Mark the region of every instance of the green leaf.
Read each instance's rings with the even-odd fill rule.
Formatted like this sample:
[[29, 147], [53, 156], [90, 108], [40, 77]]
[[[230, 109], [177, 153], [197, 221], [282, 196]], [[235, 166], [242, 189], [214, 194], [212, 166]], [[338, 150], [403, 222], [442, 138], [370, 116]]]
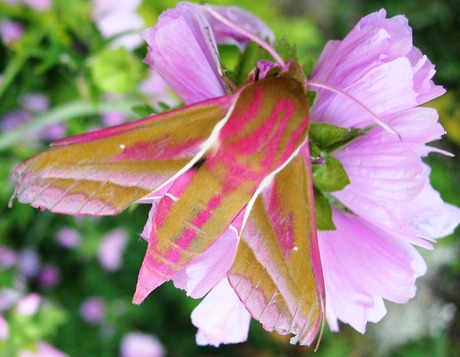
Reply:
[[315, 207], [316, 225], [318, 230], [335, 230], [336, 228], [332, 220], [332, 212], [330, 204], [327, 198], [323, 194], [322, 192], [317, 189], [314, 189], [314, 201]]
[[312, 141], [319, 149], [329, 153], [333, 152], [342, 147], [346, 145], [360, 136], [365, 134], [366, 131], [362, 129], [357, 129], [353, 128], [349, 129], [336, 126], [331, 124], [321, 123], [312, 123], [310, 127], [309, 135], [310, 141]]
[[350, 182], [348, 176], [340, 162], [336, 159], [332, 157], [326, 157], [324, 163], [312, 165], [313, 176], [314, 186], [320, 190], [324, 192], [330, 192], [339, 191], [346, 187]]

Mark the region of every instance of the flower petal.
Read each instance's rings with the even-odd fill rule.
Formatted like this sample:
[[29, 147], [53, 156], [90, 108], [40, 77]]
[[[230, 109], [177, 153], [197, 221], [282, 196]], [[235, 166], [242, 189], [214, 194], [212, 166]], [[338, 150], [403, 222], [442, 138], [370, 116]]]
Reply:
[[319, 244], [326, 288], [326, 311], [328, 323], [334, 331], [338, 329], [337, 319], [349, 324], [362, 333], [365, 331], [365, 326], [368, 321], [376, 322], [384, 316], [386, 311], [383, 305], [382, 298], [398, 303], [405, 303], [415, 295], [415, 279], [424, 274], [426, 267], [420, 255], [411, 245], [389, 235], [358, 217], [343, 213], [337, 209], [333, 209], [333, 218], [337, 229], [333, 231], [319, 231]]
[[[363, 18], [346, 37], [343, 41], [331, 41], [325, 48], [311, 76], [311, 80], [337, 87], [362, 102], [365, 106], [383, 119], [390, 114], [417, 106], [444, 93], [443, 88], [435, 85], [431, 80], [435, 72], [433, 64], [412, 45], [412, 32], [405, 17], [397, 16], [386, 20], [385, 10], [371, 14]], [[350, 98], [320, 89], [316, 104], [312, 110], [312, 121], [326, 122], [345, 127], [363, 127], [374, 124], [368, 114], [358, 105], [350, 105]]]
[[[269, 42], [274, 43], [274, 36], [273, 32], [266, 24], [253, 14], [238, 7], [234, 6], [219, 6], [205, 5], [208, 6], [225, 18], [250, 32]], [[203, 14], [209, 22], [215, 37], [218, 44], [237, 45], [241, 51], [249, 41], [247, 37], [220, 21], [210, 14], [205, 8], [201, 7]]]
[[209, 344], [217, 347], [221, 344], [237, 343], [246, 341], [251, 317], [228, 282], [229, 281], [225, 278], [214, 287], [192, 313], [191, 317], [194, 325], [199, 328], [196, 338], [198, 345], [205, 345]]
[[238, 240], [236, 233], [233, 229], [228, 229], [212, 246], [199, 256], [186, 267], [172, 278], [173, 282], [176, 287], [187, 291], [187, 294], [193, 298], [201, 298], [219, 282], [224, 279], [233, 262], [237, 246]]
[[176, 8], [165, 11], [159, 18], [157, 25], [153, 28], [148, 28], [141, 33], [148, 45], [148, 53], [144, 61], [153, 67], [186, 104], [190, 104], [226, 94], [225, 86], [220, 76], [221, 71], [217, 51], [217, 46], [213, 33], [209, 30], [210, 24], [195, 5], [181, 1]]

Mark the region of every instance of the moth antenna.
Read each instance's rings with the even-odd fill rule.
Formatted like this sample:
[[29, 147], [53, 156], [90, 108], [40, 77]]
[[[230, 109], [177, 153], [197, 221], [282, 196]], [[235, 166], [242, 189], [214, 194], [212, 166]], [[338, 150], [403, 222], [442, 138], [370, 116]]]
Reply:
[[313, 88], [329, 90], [329, 91], [345, 97], [356, 104], [366, 112], [367, 112], [372, 119], [380, 126], [385, 130], [390, 133], [397, 136], [400, 140], [401, 138], [399, 133], [384, 122], [374, 113], [366, 106], [363, 103], [353, 96], [344, 91], [339, 88], [332, 86], [328, 84], [319, 83], [314, 81], [307, 80], [307, 86], [313, 87]]
[[246, 30], [237, 24], [229, 20], [210, 7], [203, 4], [202, 7], [207, 10], [210, 14], [221, 22], [238, 32], [250, 40], [256, 43], [270, 54], [281, 67], [286, 68], [286, 63], [280, 56], [269, 44], [252, 33]]

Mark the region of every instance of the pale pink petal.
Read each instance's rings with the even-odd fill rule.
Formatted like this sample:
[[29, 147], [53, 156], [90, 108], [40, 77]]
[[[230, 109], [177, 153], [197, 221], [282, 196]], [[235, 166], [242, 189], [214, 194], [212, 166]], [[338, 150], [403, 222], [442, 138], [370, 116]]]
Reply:
[[247, 37], [220, 21], [207, 11], [205, 7], [208, 6], [225, 18], [240, 27], [260, 37], [260, 38], [272, 43], [274, 42], [274, 35], [271, 29], [266, 24], [253, 14], [238, 7], [234, 6], [217, 6], [205, 5], [205, 6], [201, 6], [202, 12], [210, 24], [215, 37], [218, 44], [222, 44], [237, 45], [241, 51], [249, 41]]
[[236, 232], [232, 229], [228, 229], [211, 247], [198, 257], [185, 268], [176, 275], [172, 279], [176, 287], [186, 290], [188, 295], [194, 298], [201, 298], [214, 286], [225, 277], [233, 262], [236, 251], [238, 239]]
[[373, 129], [341, 150], [337, 151], [334, 155], [342, 164], [352, 182], [341, 191], [332, 194], [356, 214], [385, 230], [401, 238], [418, 245], [429, 247], [424, 241], [420, 239], [414, 225], [416, 220], [427, 215], [432, 215], [443, 209], [442, 202], [439, 197], [429, 201], [417, 198], [429, 187], [428, 173], [420, 158], [421, 153], [427, 150], [425, 145], [427, 141], [438, 139], [443, 133], [443, 129], [437, 122], [437, 113], [433, 109], [425, 108], [415, 108], [402, 111], [392, 116], [388, 122], [401, 136], [392, 135], [379, 127]]
[[162, 357], [166, 355], [166, 351], [160, 342], [157, 338], [151, 335], [146, 334], [139, 332], [131, 332], [123, 337], [121, 344], [120, 351], [120, 357]]
[[244, 307], [238, 297], [229, 284], [227, 279], [225, 278], [210, 291], [199, 305], [196, 307], [191, 316], [193, 324], [199, 329], [196, 336], [197, 345], [212, 345], [216, 347], [223, 344], [246, 342], [251, 318], [249, 313]]
[[[405, 17], [399, 15], [387, 20], [385, 10], [371, 14], [363, 18], [346, 37], [343, 41], [333, 41], [328, 43], [312, 73], [311, 80], [337, 87], [362, 102], [365, 106], [383, 119], [389, 115], [417, 106], [444, 93], [442, 87], [434, 85], [431, 79], [434, 74], [434, 66], [412, 44], [412, 32]], [[326, 122], [346, 127], [363, 127], [374, 124], [369, 115], [358, 105], [352, 102], [346, 97], [320, 89], [317, 101], [312, 110], [312, 121]]]
[[337, 319], [349, 324], [359, 331], [364, 332], [367, 321], [377, 322], [386, 314], [382, 299], [386, 299], [398, 303], [404, 303], [414, 296], [416, 290], [415, 283], [416, 278], [424, 274], [426, 267], [420, 255], [411, 245], [389, 235], [356, 216], [350, 215], [334, 209], [333, 218], [337, 229], [333, 231], [319, 231], [319, 244], [326, 288], [326, 310], [328, 323], [334, 331], [338, 329]]
[[159, 18], [157, 25], [153, 28], [148, 28], [141, 33], [148, 45], [148, 53], [144, 61], [161, 75], [166, 82], [186, 104], [190, 104], [226, 94], [225, 87], [220, 75], [221, 71], [217, 51], [217, 46], [209, 23], [196, 6], [189, 3], [183, 2], [178, 4], [176, 8], [165, 11]]

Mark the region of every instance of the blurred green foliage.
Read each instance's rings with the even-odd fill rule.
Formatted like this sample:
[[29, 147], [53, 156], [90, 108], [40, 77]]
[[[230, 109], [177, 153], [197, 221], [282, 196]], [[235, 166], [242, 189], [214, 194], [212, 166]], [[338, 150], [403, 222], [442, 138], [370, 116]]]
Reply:
[[[100, 219], [66, 217], [38, 211], [16, 202], [11, 210], [7, 207], [13, 188], [10, 172], [17, 164], [46, 146], [46, 140], [31, 140], [30, 134], [55, 123], [67, 122], [67, 135], [84, 132], [90, 127], [101, 126], [100, 114], [109, 109], [121, 110], [134, 119], [139, 116], [131, 109], [135, 106], [150, 108], [148, 99], [137, 91], [137, 84], [146, 77], [147, 67], [142, 61], [146, 51], [144, 45], [132, 53], [122, 49], [114, 50], [108, 47], [110, 39], [103, 38], [91, 18], [92, 3], [88, 1], [54, 0], [51, 11], [37, 12], [23, 5], [14, 7], [0, 1], [0, 19], [16, 20], [25, 26], [25, 32], [19, 41], [0, 45], [0, 117], [20, 106], [20, 97], [28, 93], [44, 93], [50, 100], [50, 110], [34, 117], [33, 122], [24, 127], [0, 134], [0, 223], [0, 246], [6, 246], [18, 252], [28, 249], [38, 253], [41, 263], [58, 267], [61, 278], [56, 286], [49, 288], [43, 287], [36, 277], [15, 284], [19, 273], [15, 267], [0, 270], [0, 288], [15, 288], [23, 293], [38, 292], [44, 299], [39, 313], [32, 316], [21, 316], [13, 308], [4, 313], [10, 328], [10, 339], [0, 342], [0, 356], [15, 356], [19, 349], [44, 339], [71, 356], [117, 356], [122, 335], [135, 330], [157, 335], [171, 356], [300, 356], [313, 354], [312, 349], [289, 345], [288, 338], [266, 332], [256, 323], [252, 323], [248, 343], [217, 348], [199, 347], [195, 344], [195, 330], [190, 321], [190, 313], [199, 302], [188, 298], [170, 284], [166, 284], [153, 293], [140, 307], [130, 304], [140, 264], [144, 255], [146, 244], [139, 236], [148, 214], [148, 206], [135, 206], [119, 216]], [[460, 4], [457, 0], [387, 1], [352, 0], [348, 1], [266, 0], [262, 1], [223, 0], [209, 2], [224, 5], [238, 5], [256, 14], [272, 27], [278, 39], [286, 35], [290, 42], [296, 44], [298, 55], [306, 65], [313, 63], [327, 39], [342, 38], [362, 16], [384, 7], [390, 15], [405, 14], [414, 30], [414, 42], [438, 66], [436, 80], [449, 89], [449, 93], [433, 103], [439, 111], [447, 133], [446, 138], [436, 145], [455, 154], [460, 153], [460, 91], [460, 43], [457, 38], [460, 19]], [[405, 341], [390, 346], [378, 326], [369, 326], [369, 333], [363, 336], [345, 325], [338, 334], [330, 334], [327, 327], [318, 350], [314, 355], [320, 357], [365, 356], [460, 356], [460, 320], [458, 312], [444, 329], [422, 332]], [[420, 281], [430, 289], [434, 301], [460, 308], [460, 260], [432, 264], [435, 274]], [[432, 183], [447, 201], [460, 205], [460, 157], [450, 158], [435, 154], [426, 161], [432, 166]], [[97, 257], [98, 247], [104, 235], [115, 227], [124, 227], [130, 236], [121, 267], [117, 272], [108, 272], [100, 267]], [[107, 303], [106, 319], [98, 324], [89, 324], [80, 317], [80, 305], [89, 296], [98, 296]], [[153, 26], [158, 15], [176, 2], [167, 0], [144, 0], [139, 11], [148, 26]], [[62, 228], [73, 228], [82, 235], [82, 244], [73, 250], [64, 248], [56, 242], [56, 232]], [[438, 243], [457, 253], [460, 248], [457, 234]], [[123, 97], [113, 104], [103, 99], [106, 92], [122, 93]], [[236, 54], [230, 49], [225, 49], [222, 56], [230, 58]]]

